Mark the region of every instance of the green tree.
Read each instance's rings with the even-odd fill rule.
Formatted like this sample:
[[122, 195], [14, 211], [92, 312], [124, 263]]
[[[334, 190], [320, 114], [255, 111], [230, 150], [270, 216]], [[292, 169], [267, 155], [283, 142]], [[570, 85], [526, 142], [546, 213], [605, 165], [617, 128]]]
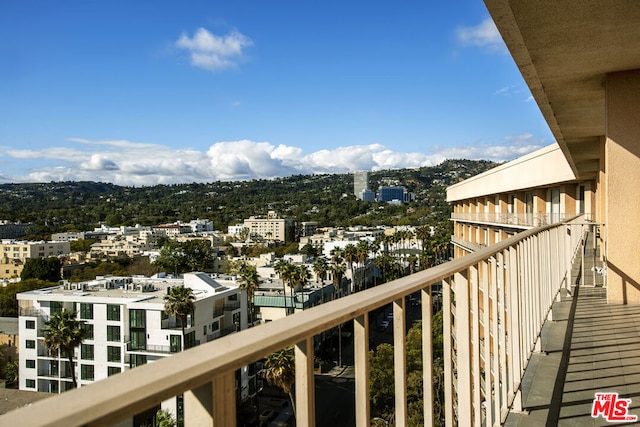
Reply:
[[157, 265], [165, 271], [172, 272], [177, 276], [181, 272], [186, 271], [186, 264], [184, 255], [178, 242], [170, 240], [161, 248], [160, 254], [155, 263]]
[[34, 279], [42, 280], [52, 282], [58, 282], [61, 278], [61, 263], [59, 259], [55, 257], [48, 257], [46, 258], [28, 258], [26, 261], [20, 276], [21, 280]]
[[279, 388], [290, 397], [295, 416], [294, 384], [295, 384], [295, 359], [293, 347], [289, 347], [279, 351], [268, 356], [263, 365], [262, 375], [266, 379], [268, 383]]
[[[394, 388], [393, 345], [384, 343], [379, 345], [376, 349], [370, 351], [370, 394], [372, 409], [372, 413], [388, 421], [394, 420]], [[406, 347], [406, 356], [407, 368], [406, 377], [408, 416], [410, 426], [424, 426], [423, 409], [423, 391], [425, 386], [422, 380], [422, 322], [418, 322], [407, 332]], [[442, 338], [442, 311], [433, 317], [432, 342], [434, 356], [431, 368], [433, 373], [434, 403], [433, 401], [435, 425], [444, 425], [444, 384]]]
[[168, 315], [176, 317], [181, 323], [182, 335], [182, 348], [186, 350], [185, 341], [185, 332], [187, 320], [187, 316], [193, 314], [195, 310], [195, 305], [194, 303], [195, 297], [191, 288], [180, 286], [170, 287], [168, 292], [164, 297], [164, 310]]
[[19, 360], [16, 360], [11, 361], [7, 362], [4, 368], [4, 378], [7, 380], [8, 384], [17, 384], [19, 380]]
[[184, 264], [192, 271], [212, 271], [214, 260], [215, 262], [215, 254], [210, 241], [202, 239], [192, 239], [179, 244], [184, 260]]
[[173, 417], [171, 413], [163, 409], [159, 409], [155, 415], [155, 427], [176, 427], [178, 423]]
[[53, 356], [62, 356], [68, 359], [70, 370], [72, 377], [73, 387], [77, 389], [77, 383], [73, 360], [74, 352], [75, 348], [81, 345], [84, 340], [85, 333], [82, 327], [82, 322], [77, 319], [77, 313], [64, 309], [62, 311], [51, 316], [49, 320], [45, 322], [45, 326], [43, 329], [44, 342], [49, 353]]

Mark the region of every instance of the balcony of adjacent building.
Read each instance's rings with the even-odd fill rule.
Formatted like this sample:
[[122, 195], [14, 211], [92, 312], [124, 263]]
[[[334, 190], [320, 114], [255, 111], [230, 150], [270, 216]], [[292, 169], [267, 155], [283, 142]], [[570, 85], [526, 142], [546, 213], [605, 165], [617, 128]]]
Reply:
[[575, 213], [521, 213], [499, 212], [452, 212], [451, 219], [457, 222], [487, 225], [498, 225], [502, 227], [523, 230], [564, 221], [575, 216]]
[[[369, 313], [391, 304], [393, 315], [392, 333], [393, 339], [396, 425], [408, 425], [409, 402], [406, 359], [407, 303], [409, 296], [418, 293], [421, 299], [423, 366], [431, 366], [432, 286], [441, 286], [444, 311], [444, 414], [442, 420], [448, 425], [537, 425], [591, 420], [591, 407], [597, 390], [614, 391], [626, 400], [640, 397], [634, 367], [640, 354], [640, 334], [634, 324], [640, 307], [607, 304], [603, 297], [606, 281], [587, 283], [584, 273], [592, 273], [587, 259], [595, 254], [594, 272], [606, 278], [606, 266], [593, 249], [594, 225], [579, 220], [533, 228], [477, 252], [413, 275], [320, 305], [288, 317], [236, 333], [106, 379], [4, 416], [0, 421], [7, 424], [108, 425], [133, 416], [173, 396], [184, 393], [185, 425], [236, 425], [236, 371], [292, 344], [295, 350], [295, 404], [297, 425], [316, 425], [317, 381], [314, 370], [314, 336], [349, 322], [353, 331], [353, 411], [356, 425], [368, 426], [371, 422], [369, 347], [372, 330]], [[430, 369], [422, 370], [424, 405], [422, 414], [427, 425], [435, 421], [433, 375]], [[638, 412], [637, 405], [631, 405], [630, 416]], [[41, 413], [48, 413], [46, 421], [40, 418]]]

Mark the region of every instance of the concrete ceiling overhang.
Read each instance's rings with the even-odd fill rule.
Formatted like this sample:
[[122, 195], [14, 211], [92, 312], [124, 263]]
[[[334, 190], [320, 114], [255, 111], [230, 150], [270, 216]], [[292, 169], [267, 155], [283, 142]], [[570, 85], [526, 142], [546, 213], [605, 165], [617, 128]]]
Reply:
[[600, 138], [605, 135], [605, 88], [607, 74], [617, 72], [640, 69], [640, 1], [628, 0], [485, 0], [486, 5], [523, 77], [574, 172], [579, 179], [591, 179], [597, 175], [600, 152]]

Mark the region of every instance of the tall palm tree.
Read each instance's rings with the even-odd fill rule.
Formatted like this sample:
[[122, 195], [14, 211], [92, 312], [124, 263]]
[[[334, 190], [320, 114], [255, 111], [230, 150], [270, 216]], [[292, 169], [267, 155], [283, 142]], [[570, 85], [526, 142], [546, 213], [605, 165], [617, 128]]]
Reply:
[[250, 305], [250, 311], [249, 309], [251, 323], [253, 323], [255, 312], [254, 295], [259, 286], [259, 276], [255, 266], [243, 263], [239, 272], [240, 279], [239, 288], [245, 291]]
[[292, 264], [287, 261], [283, 259], [279, 259], [274, 266], [275, 273], [279, 276], [283, 283], [283, 288], [284, 306], [286, 312], [287, 306], [286, 287], [290, 282], [292, 270], [291, 271]]
[[185, 342], [185, 333], [187, 316], [194, 313], [195, 309], [195, 305], [194, 303], [195, 297], [192, 289], [182, 286], [170, 287], [164, 298], [165, 303], [164, 310], [168, 315], [173, 315], [180, 320], [182, 331], [182, 350], [186, 349]]
[[355, 245], [351, 244], [348, 244], [343, 248], [342, 255], [350, 270], [351, 274], [351, 293], [355, 293], [356, 290], [355, 285], [355, 280], [353, 272], [353, 265], [357, 258], [357, 250]]
[[48, 321], [46, 321], [43, 331], [44, 341], [48, 351], [53, 356], [63, 356], [68, 359], [72, 377], [73, 387], [77, 389], [77, 383], [73, 360], [74, 352], [75, 348], [81, 345], [85, 337], [85, 333], [82, 327], [82, 322], [77, 319], [77, 313], [64, 309], [59, 313], [52, 315]]
[[431, 237], [431, 230], [429, 226], [421, 226], [416, 229], [416, 238], [421, 241], [421, 245], [422, 245], [421, 249], [424, 251], [427, 248], [429, 240]]
[[337, 293], [340, 289], [341, 282], [343, 277], [346, 270], [345, 264], [341, 262], [339, 263], [335, 263], [331, 265], [330, 270], [332, 274], [332, 280], [334, 287], [334, 299], [336, 299]]
[[329, 268], [326, 258], [322, 257], [318, 257], [314, 262], [312, 267], [314, 272], [316, 275], [316, 279], [320, 282], [321, 288], [322, 303], [324, 303], [324, 289], [323, 285], [325, 276]]
[[361, 240], [356, 247], [356, 257], [357, 261], [360, 266], [360, 274], [359, 287], [361, 291], [366, 284], [366, 275], [365, 268], [366, 262], [369, 256], [370, 244], [365, 240]]
[[289, 347], [279, 351], [268, 356], [263, 365], [262, 376], [266, 379], [268, 383], [279, 388], [288, 395], [291, 401], [293, 410], [295, 417], [295, 400], [293, 396], [295, 380], [295, 356], [293, 347]]
[[[292, 275], [292, 280], [294, 284], [294, 290], [298, 288], [302, 290], [306, 284], [307, 284], [311, 277], [308, 267], [303, 264], [298, 265], [293, 268]], [[304, 300], [302, 306], [304, 311]]]

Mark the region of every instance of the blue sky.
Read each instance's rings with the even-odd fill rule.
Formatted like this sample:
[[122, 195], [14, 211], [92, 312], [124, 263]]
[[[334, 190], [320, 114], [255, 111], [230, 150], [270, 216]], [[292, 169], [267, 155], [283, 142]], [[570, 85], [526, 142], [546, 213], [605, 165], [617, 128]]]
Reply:
[[434, 2], [414, 1], [233, 1], [117, 1], [3, 2], [0, 6], [0, 182], [43, 182], [65, 180], [90, 180], [132, 185], [266, 178], [302, 173], [336, 173], [434, 165], [447, 158], [509, 160], [554, 142], [551, 134], [481, 1]]

